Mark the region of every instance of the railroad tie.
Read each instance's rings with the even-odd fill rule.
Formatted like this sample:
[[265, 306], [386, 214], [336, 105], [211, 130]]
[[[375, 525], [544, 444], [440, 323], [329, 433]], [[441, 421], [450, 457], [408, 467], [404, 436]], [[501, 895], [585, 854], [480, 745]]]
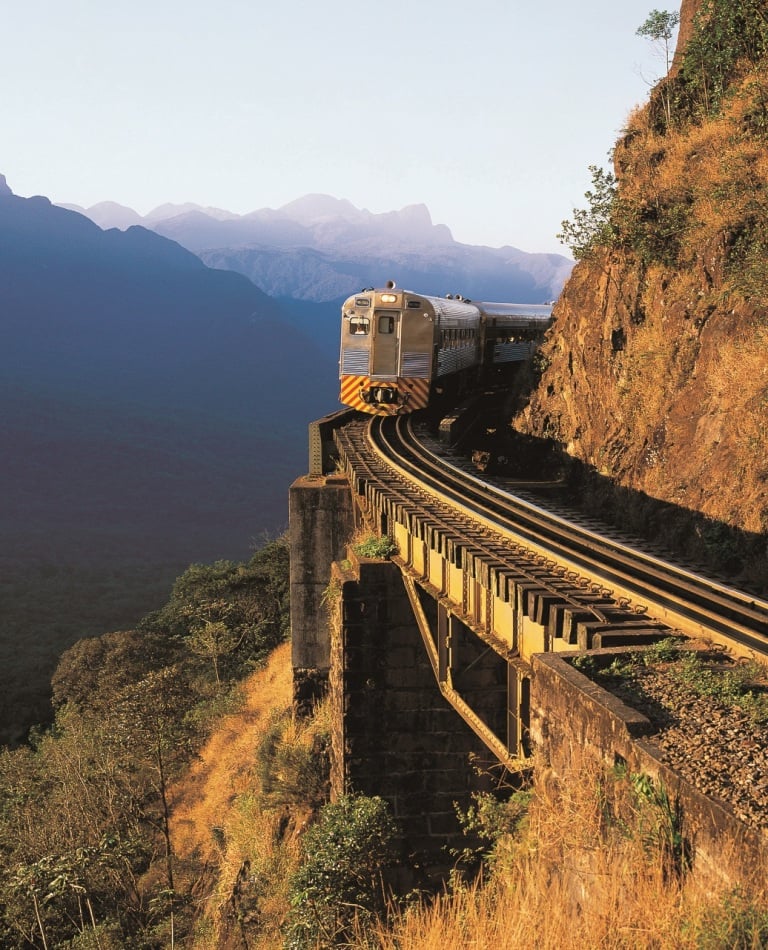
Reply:
[[594, 632], [592, 643], [592, 649], [599, 649], [618, 646], [643, 646], [657, 642], [669, 635], [669, 630], [650, 629], [646, 627], [632, 632], [630, 634], [618, 632]]
[[[631, 643], [636, 634], [646, 635], [655, 633], [658, 639], [668, 635], [670, 628], [662, 623], [658, 623], [644, 619], [638, 619], [611, 623], [596, 621], [578, 622], [577, 627], [577, 643], [580, 650], [594, 649], [594, 637], [599, 635], [601, 644], [606, 645], [606, 637], [610, 634], [617, 640], [623, 636], [626, 641]], [[618, 645], [615, 641], [613, 645]]]
[[584, 619], [595, 618], [600, 610], [615, 606], [615, 601], [606, 598], [600, 599], [588, 599], [583, 587], [566, 587], [559, 591], [561, 595], [561, 601], [551, 605], [547, 627], [547, 634], [554, 639], [565, 639], [570, 643], [575, 643], [576, 634], [573, 630], [573, 619], [579, 617], [579, 611]]

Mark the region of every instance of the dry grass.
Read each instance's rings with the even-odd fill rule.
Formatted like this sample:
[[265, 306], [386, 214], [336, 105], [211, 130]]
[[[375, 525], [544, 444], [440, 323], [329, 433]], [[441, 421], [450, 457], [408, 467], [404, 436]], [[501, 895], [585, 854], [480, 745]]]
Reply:
[[272, 652], [267, 667], [248, 678], [243, 685], [243, 708], [226, 718], [217, 726], [184, 781], [174, 789], [171, 825], [175, 854], [184, 867], [199, 869], [198, 897], [201, 910], [196, 927], [196, 937], [189, 947], [200, 949], [242, 947], [245, 933], [251, 950], [275, 950], [282, 945], [281, 926], [288, 908], [287, 890], [290, 877], [300, 861], [300, 835], [311, 811], [309, 804], [274, 805], [263, 790], [257, 767], [258, 752], [265, 738], [280, 723], [279, 743], [295, 748], [311, 746], [317, 729], [326, 728], [321, 714], [318, 722], [301, 724], [291, 716], [292, 688], [291, 647], [287, 642]]
[[698, 124], [687, 124], [681, 129], [671, 128], [662, 133], [654, 129], [648, 109], [634, 111], [627, 122], [626, 136], [617, 151], [617, 169], [624, 201], [631, 207], [650, 209], [681, 207], [680, 230], [675, 236], [679, 242], [679, 264], [692, 265], [709, 240], [716, 235], [739, 231], [746, 220], [765, 219], [767, 213], [768, 157], [764, 135], [752, 133], [751, 120], [755, 114], [760, 114], [768, 94], [768, 80], [751, 75], [735, 86], [721, 114]]
[[196, 855], [207, 862], [216, 854], [217, 847], [210, 830], [220, 826], [222, 819], [237, 796], [250, 788], [255, 751], [275, 709], [287, 709], [292, 702], [292, 684], [290, 658], [290, 644], [285, 643], [274, 651], [266, 668], [252, 675], [243, 685], [243, 706], [238, 712], [226, 717], [206, 743], [182, 784], [174, 790], [172, 804], [172, 832], [176, 852], [184, 858]]
[[410, 908], [386, 931], [377, 934], [375, 945], [385, 950], [466, 950], [514, 950], [518, 948], [607, 950], [704, 948], [765, 946], [751, 937], [743, 922], [758, 907], [768, 922], [768, 906], [764, 893], [735, 897], [730, 888], [714, 894], [691, 873], [678, 876], [670, 862], [670, 851], [655, 846], [654, 815], [633, 796], [629, 780], [600, 774], [593, 768], [587, 767], [564, 786], [546, 772], [539, 772], [527, 827], [517, 840], [504, 843], [489, 881], [459, 890], [435, 902]]
[[[680, 861], [680, 852], [671, 847], [674, 818], [656, 802], [641, 798], [627, 775], [602, 771], [587, 762], [563, 783], [545, 768], [537, 769], [532, 801], [526, 820], [515, 835], [499, 839], [487, 881], [461, 887], [433, 902], [413, 905], [376, 933], [361, 934], [356, 946], [389, 950], [512, 950], [535, 947], [539, 950], [630, 950], [715, 950], [722, 947], [760, 948], [768, 937], [768, 904], [764, 890], [745, 881], [713, 891]], [[291, 676], [289, 647], [285, 644], [272, 655], [269, 666], [246, 681], [242, 712], [229, 717], [208, 743], [193, 771], [193, 782], [177, 790], [172, 829], [180, 858], [208, 868], [209, 883], [199, 891], [200, 911], [191, 950], [278, 950], [283, 944], [282, 928], [288, 909], [290, 879], [301, 859], [300, 839], [311, 808], [292, 800], [290, 805], [274, 805], [274, 793], [265, 792], [264, 773], [256, 765], [267, 737], [278, 737], [281, 749], [308, 749], [319, 731], [327, 730], [327, 710], [313, 723], [298, 722], [290, 714]], [[281, 776], [290, 790], [291, 776]], [[276, 755], [271, 762], [291, 761]]]

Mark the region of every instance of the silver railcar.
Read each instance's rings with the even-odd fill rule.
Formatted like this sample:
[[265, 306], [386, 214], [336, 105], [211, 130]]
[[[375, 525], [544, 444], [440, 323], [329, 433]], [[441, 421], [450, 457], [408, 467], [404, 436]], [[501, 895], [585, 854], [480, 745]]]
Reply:
[[527, 359], [535, 349], [551, 319], [551, 306], [541, 305], [489, 303], [474, 302], [460, 297], [434, 297], [398, 289], [391, 280], [385, 288], [365, 290], [348, 298], [342, 307], [340, 364], [341, 403], [372, 414], [390, 415], [426, 408], [434, 391], [457, 382], [479, 378], [485, 367]]

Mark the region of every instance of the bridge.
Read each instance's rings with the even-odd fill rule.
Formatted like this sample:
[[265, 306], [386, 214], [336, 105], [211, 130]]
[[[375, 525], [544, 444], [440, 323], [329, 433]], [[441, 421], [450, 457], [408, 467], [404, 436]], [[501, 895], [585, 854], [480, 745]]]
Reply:
[[[529, 770], [534, 749], [565, 771], [576, 747], [588, 742], [607, 763], [621, 761], [676, 782], [636, 741], [649, 726], [625, 709], [615, 709], [562, 658], [576, 651], [633, 648], [670, 636], [705, 636], [747, 651], [759, 650], [768, 632], [768, 605], [699, 577], [684, 566], [675, 568], [626, 543], [606, 537], [593, 525], [574, 522], [469, 474], [444, 443], [414, 426], [412, 417], [363, 420], [342, 412], [310, 426], [310, 472], [291, 487], [291, 590], [294, 680], [297, 705], [307, 707], [327, 690], [333, 707], [332, 785], [335, 796], [349, 791], [382, 795], [391, 802], [416, 860], [432, 878], [445, 872], [446, 846], [461, 839], [454, 803], [467, 805], [472, 792], [516, 782]], [[722, 839], [722, 816], [692, 790], [687, 800], [689, 813], [699, 815], [703, 841]], [[351, 540], [366, 534], [392, 537], [398, 553], [383, 561], [356, 556]]]

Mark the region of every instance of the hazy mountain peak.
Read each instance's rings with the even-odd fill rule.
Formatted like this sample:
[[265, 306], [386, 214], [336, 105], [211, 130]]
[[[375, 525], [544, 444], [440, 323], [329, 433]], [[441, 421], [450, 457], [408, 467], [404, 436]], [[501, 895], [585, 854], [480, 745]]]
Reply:
[[186, 202], [182, 204], [167, 203], [160, 205], [148, 213], [143, 219], [150, 227], [153, 223], [191, 213], [198, 212], [216, 220], [232, 220], [241, 216], [226, 210], [213, 207], [207, 207], [191, 202]]
[[0, 174], [0, 196], [12, 196], [13, 192], [7, 184], [5, 175]]
[[404, 221], [408, 221], [423, 226], [433, 226], [431, 215], [427, 206], [422, 203], [418, 203], [405, 206], [398, 212], [394, 212]]
[[303, 224], [309, 224], [324, 220], [341, 218], [356, 219], [362, 214], [348, 199], [338, 199], [326, 194], [313, 193], [306, 195], [280, 207], [279, 212], [283, 215], [291, 218]]
[[103, 201], [92, 206], [85, 212], [88, 217], [103, 229], [113, 228], [126, 229], [131, 226], [140, 224], [143, 220], [141, 216], [131, 208], [112, 201]]
[[103, 228], [126, 228], [138, 222], [197, 254], [210, 266], [240, 272], [273, 297], [319, 302], [342, 298], [357, 288], [396, 276], [399, 283], [430, 293], [460, 292], [477, 299], [512, 299], [535, 302], [557, 297], [574, 263], [561, 255], [530, 254], [511, 247], [497, 249], [458, 244], [445, 224], [435, 224], [425, 203], [408, 204], [399, 210], [376, 213], [327, 194], [309, 193], [276, 209], [264, 208], [240, 215], [192, 203], [160, 205], [144, 218], [133, 217], [136, 213], [108, 201], [83, 213]]

